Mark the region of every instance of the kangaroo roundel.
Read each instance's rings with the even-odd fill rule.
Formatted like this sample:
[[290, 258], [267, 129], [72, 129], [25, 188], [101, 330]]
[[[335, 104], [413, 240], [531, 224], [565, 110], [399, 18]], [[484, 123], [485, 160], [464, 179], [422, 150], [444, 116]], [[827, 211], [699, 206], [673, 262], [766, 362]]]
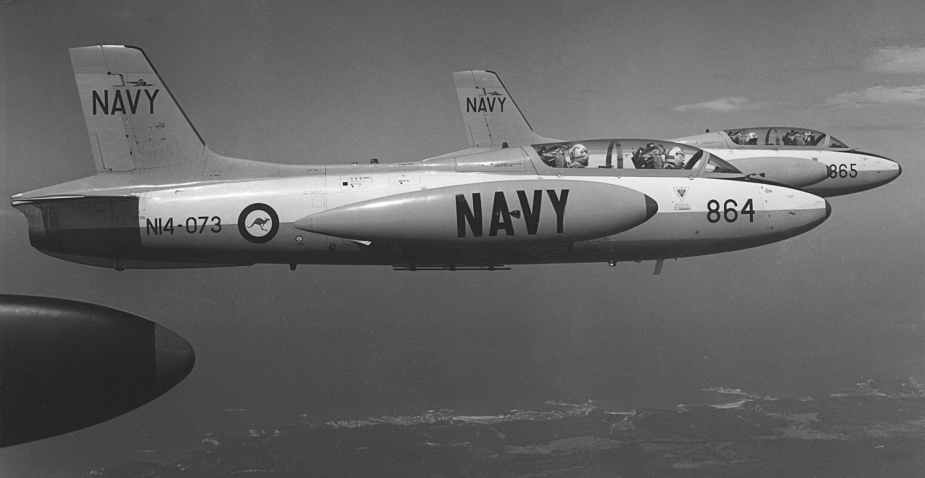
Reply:
[[249, 206], [244, 209], [239, 216], [238, 221], [238, 229], [242, 236], [249, 242], [260, 244], [268, 242], [277, 234], [279, 227], [279, 219], [275, 210], [266, 204], [258, 203]]

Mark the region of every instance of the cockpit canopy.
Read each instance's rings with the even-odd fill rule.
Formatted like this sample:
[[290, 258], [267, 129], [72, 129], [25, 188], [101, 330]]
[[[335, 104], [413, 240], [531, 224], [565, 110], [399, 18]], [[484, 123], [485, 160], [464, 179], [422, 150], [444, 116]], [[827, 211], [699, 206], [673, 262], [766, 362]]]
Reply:
[[819, 131], [804, 128], [782, 127], [764, 127], [760, 128], [749, 128], [731, 129], [723, 131], [729, 138], [734, 145], [764, 147], [771, 146], [776, 148], [782, 146], [805, 147], [841, 150], [848, 149], [847, 145], [835, 138]]
[[723, 160], [700, 149], [689, 145], [666, 141], [609, 139], [571, 142], [560, 142], [531, 145], [544, 164], [553, 168], [633, 169], [640, 170], [691, 170], [698, 174], [703, 172], [714, 173], [737, 173], [741, 174], [739, 170]]

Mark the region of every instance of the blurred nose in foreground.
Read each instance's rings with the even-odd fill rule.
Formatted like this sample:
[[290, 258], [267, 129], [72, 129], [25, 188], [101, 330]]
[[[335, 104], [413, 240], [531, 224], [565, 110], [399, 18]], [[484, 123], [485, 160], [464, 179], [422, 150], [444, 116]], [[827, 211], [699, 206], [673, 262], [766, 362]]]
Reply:
[[155, 325], [155, 356], [157, 383], [157, 392], [161, 394], [172, 388], [184, 379], [193, 369], [195, 362], [195, 352], [191, 345], [177, 334], [159, 325]]
[[77, 430], [103, 422], [142, 406], [166, 392], [186, 377], [194, 366], [195, 356], [192, 346], [178, 335], [146, 319], [114, 309], [76, 301], [30, 296], [0, 295], [0, 405], [0, 447], [33, 441]]

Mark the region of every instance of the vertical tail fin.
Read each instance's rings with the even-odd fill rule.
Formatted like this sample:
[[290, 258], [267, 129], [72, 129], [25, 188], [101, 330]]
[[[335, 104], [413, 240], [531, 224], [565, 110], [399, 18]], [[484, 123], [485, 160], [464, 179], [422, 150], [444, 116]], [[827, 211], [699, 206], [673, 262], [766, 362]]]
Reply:
[[453, 74], [465, 126], [470, 145], [474, 147], [500, 147], [530, 144], [540, 142], [543, 138], [538, 137], [510, 96], [498, 77], [494, 72], [477, 70], [458, 72]]
[[202, 160], [207, 150], [201, 138], [164, 84], [142, 50], [134, 47], [105, 45], [69, 49], [97, 172], [117, 172], [153, 170]]

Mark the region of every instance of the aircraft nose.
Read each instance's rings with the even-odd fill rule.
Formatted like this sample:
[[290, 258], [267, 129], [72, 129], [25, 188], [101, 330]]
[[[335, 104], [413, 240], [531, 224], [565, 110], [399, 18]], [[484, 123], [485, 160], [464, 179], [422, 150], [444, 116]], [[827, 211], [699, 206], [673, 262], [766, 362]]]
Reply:
[[832, 209], [830, 203], [823, 198], [807, 192], [778, 186], [774, 188], [765, 188], [767, 205], [766, 210], [773, 224], [772, 229], [778, 233], [784, 238], [796, 236], [812, 229], [819, 225], [830, 217]]
[[870, 155], [868, 159], [872, 162], [871, 167], [871, 171], [875, 173], [874, 177], [871, 181], [877, 186], [886, 184], [894, 180], [900, 176], [902, 172], [902, 167], [897, 161], [881, 156]]
[[187, 376], [193, 368], [195, 363], [195, 353], [190, 343], [175, 333], [157, 324], [154, 329], [155, 366], [156, 370], [158, 394], [163, 393], [175, 386]]
[[891, 181], [899, 177], [902, 173], [902, 168], [901, 166], [898, 162], [891, 160], [888, 161], [894, 165], [895, 165], [895, 170], [892, 170], [890, 179], [887, 182]]
[[646, 220], [651, 219], [658, 211], [658, 203], [653, 199], [647, 195], [645, 195], [646, 211]]

